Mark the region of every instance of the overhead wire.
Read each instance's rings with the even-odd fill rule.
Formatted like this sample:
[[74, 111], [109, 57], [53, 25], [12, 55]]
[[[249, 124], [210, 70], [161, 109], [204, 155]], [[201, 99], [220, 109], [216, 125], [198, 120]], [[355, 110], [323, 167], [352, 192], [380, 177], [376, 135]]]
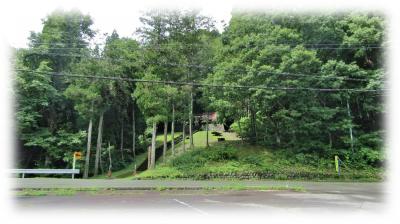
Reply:
[[[369, 79], [358, 78], [354, 78], [341, 76], [322, 76], [318, 74], [312, 73], [314, 74], [295, 73], [283, 72], [261, 72], [257, 74], [259, 74], [263, 73], [267, 74], [271, 74], [285, 76], [293, 76], [309, 78], [314, 79], [333, 79], [351, 81], [367, 82]], [[69, 57], [80, 57], [84, 58], [100, 60], [104, 60], [106, 58], [101, 57], [84, 55], [82, 54], [68, 54], [52, 53], [34, 52], [31, 54], [46, 55], [54, 56]], [[209, 69], [210, 71], [214, 69], [216, 67], [198, 64], [186, 64], [167, 62], [151, 62], [150, 64], [164, 65], [184, 67], [191, 67]], [[127, 61], [127, 59], [125, 58], [111, 58], [111, 60], [122, 61]], [[138, 60], [135, 61], [137, 61], [146, 63], [146, 61], [142, 59]]]
[[291, 91], [307, 91], [330, 92], [338, 92], [342, 91], [349, 92], [384, 92], [387, 90], [381, 89], [362, 89], [340, 88], [324, 88], [302, 87], [294, 87], [272, 86], [265, 86], [261, 85], [257, 86], [243, 85], [227, 85], [213, 84], [194, 82], [171, 81], [165, 80], [156, 80], [136, 79], [121, 77], [104, 76], [88, 75], [73, 74], [69, 73], [45, 72], [23, 69], [15, 69], [16, 71], [20, 71], [36, 73], [42, 73], [51, 75], [56, 76], [62, 76], [79, 78], [92, 79], [117, 80], [115, 81], [125, 81], [141, 83], [166, 84], [171, 85], [183, 85], [197, 87], [204, 87], [223, 88], [227, 88], [250, 89], [276, 90]]

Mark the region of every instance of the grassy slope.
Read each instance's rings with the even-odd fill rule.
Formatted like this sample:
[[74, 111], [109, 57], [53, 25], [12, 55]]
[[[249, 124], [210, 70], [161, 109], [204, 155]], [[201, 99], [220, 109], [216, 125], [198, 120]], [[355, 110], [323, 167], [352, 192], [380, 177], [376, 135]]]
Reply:
[[[329, 160], [316, 160], [306, 164], [287, 159], [283, 156], [288, 154], [283, 150], [278, 150], [272, 151], [261, 146], [257, 146], [246, 144], [241, 144], [233, 133], [222, 133], [228, 142], [217, 142], [217, 137], [210, 135], [211, 148], [205, 150], [205, 132], [199, 132], [194, 135], [194, 140], [195, 148], [182, 153], [182, 144], [177, 145], [177, 155], [173, 157], [169, 155], [165, 163], [158, 161], [156, 169], [146, 171], [134, 177], [138, 179], [171, 178], [190, 178], [194, 179], [215, 178], [260, 178], [256, 175], [266, 175], [261, 178], [283, 179], [347, 180], [375, 181], [381, 179], [381, 169], [372, 169], [360, 170], [343, 168], [341, 178], [338, 178], [335, 170], [333, 161]], [[222, 159], [212, 159], [218, 151], [222, 156], [226, 149], [230, 150], [234, 158]], [[188, 149], [188, 140], [186, 140]]]
[[[197, 148], [205, 148], [206, 146], [206, 138], [207, 132], [205, 131], [199, 131], [194, 134], [193, 135], [193, 143], [196, 149]], [[218, 136], [226, 139], [226, 141], [238, 141], [239, 139], [236, 135], [235, 133], [231, 133], [225, 132], [226, 133], [222, 133], [221, 132], [222, 136]], [[179, 156], [182, 152], [183, 154], [183, 142], [180, 142], [175, 146], [176, 156]], [[218, 142], [218, 137], [216, 136], [212, 135], [210, 130], [209, 135], [209, 144], [212, 145]], [[174, 158], [170, 149], [166, 154], [167, 160], [166, 162], [169, 162]], [[186, 150], [189, 150], [189, 146], [190, 140], [187, 138], [185, 141], [186, 146]], [[163, 162], [160, 158], [160, 160], [158, 160], [156, 164], [160, 165], [165, 162]]]
[[[124, 178], [132, 175], [134, 167], [134, 165], [133, 163], [121, 170], [115, 171], [112, 172], [112, 178]], [[142, 153], [136, 156], [137, 166], [138, 166], [142, 163], [147, 159], [147, 153]], [[105, 174], [102, 174], [92, 177], [92, 179], [106, 179], [109, 177]]]
[[[157, 146], [159, 146], [163, 144], [164, 136], [163, 134], [158, 134], [156, 137], [156, 142]], [[183, 132], [175, 132], [174, 135], [175, 138], [179, 137], [182, 133]], [[171, 134], [169, 132], [167, 135], [167, 141], [170, 141], [172, 138]]]
[[[112, 172], [112, 178], [123, 178], [130, 177], [134, 168], [134, 164], [133, 163], [121, 170], [115, 171]], [[138, 166], [145, 161], [147, 157], [147, 153], [145, 152], [140, 154], [136, 156], [137, 166]], [[159, 134], [156, 138], [156, 143], [157, 147], [163, 144], [164, 135], [163, 134]], [[106, 179], [108, 178], [106, 174], [102, 174], [91, 178], [96, 179]], [[183, 133], [181, 132], [175, 132], [174, 137], [175, 135], [175, 138], [180, 136]], [[171, 136], [170, 132], [167, 136], [167, 140], [169, 141], [171, 140]]]

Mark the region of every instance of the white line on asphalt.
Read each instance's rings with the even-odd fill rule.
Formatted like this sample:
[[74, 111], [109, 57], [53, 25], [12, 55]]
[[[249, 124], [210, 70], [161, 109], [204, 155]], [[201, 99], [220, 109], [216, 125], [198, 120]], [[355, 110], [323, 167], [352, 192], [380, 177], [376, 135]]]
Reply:
[[209, 214], [205, 212], [186, 203], [177, 199], [172, 199], [175, 201], [192, 209], [200, 213], [200, 214], [207, 215]]

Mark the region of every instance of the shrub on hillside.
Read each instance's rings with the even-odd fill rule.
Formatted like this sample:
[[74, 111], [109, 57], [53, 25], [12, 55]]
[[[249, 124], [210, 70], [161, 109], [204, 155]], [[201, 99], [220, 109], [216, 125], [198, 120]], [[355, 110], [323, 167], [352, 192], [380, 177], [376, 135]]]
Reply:
[[263, 164], [263, 158], [257, 155], [249, 155], [242, 157], [240, 160], [240, 162], [256, 166], [262, 166]]
[[233, 160], [237, 160], [237, 149], [232, 147], [226, 146], [222, 147], [213, 147], [203, 151], [203, 155], [207, 160], [212, 161], [218, 161]]
[[206, 149], [199, 149], [185, 153], [180, 156], [173, 159], [171, 165], [181, 170], [188, 170], [198, 168], [204, 166], [206, 162], [216, 162], [233, 160], [237, 160], [237, 149], [231, 147], [223, 146], [213, 147]]

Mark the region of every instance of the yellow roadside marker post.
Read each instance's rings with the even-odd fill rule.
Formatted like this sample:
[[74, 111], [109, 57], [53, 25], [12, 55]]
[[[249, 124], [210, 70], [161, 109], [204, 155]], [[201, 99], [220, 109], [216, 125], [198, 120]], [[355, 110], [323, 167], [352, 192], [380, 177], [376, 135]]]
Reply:
[[[74, 152], [73, 155], [73, 160], [72, 169], [75, 170], [76, 160], [82, 159], [81, 158], [81, 152]], [[74, 179], [74, 172], [72, 175], [72, 179]]]
[[340, 160], [338, 156], [335, 156], [335, 164], [336, 172], [338, 172], [339, 177], [340, 175]]

